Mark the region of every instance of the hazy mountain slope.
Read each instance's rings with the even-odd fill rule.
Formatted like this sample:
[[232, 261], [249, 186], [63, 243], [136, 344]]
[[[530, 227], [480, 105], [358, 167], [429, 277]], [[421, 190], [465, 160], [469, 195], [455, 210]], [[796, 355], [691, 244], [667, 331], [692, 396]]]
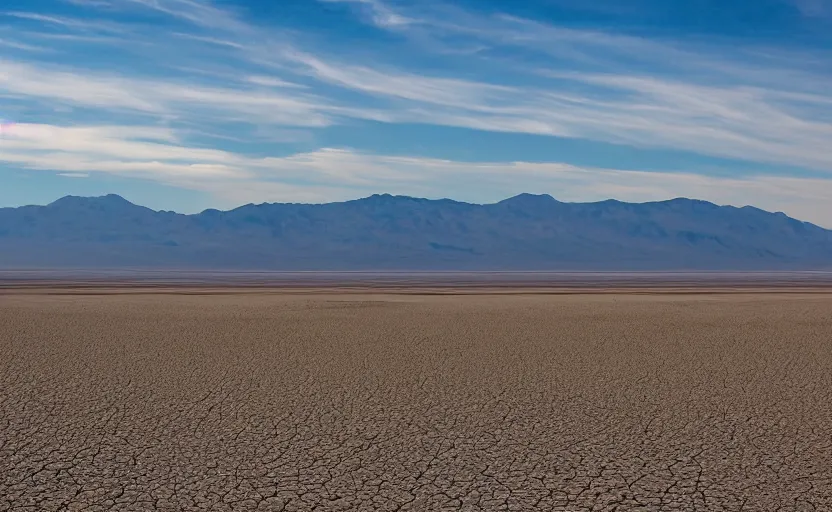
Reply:
[[609, 201], [594, 203], [563, 203], [547, 196], [524, 194], [494, 204], [482, 205], [377, 194], [360, 200], [318, 205], [290, 204], [247, 205], [227, 212], [208, 210], [194, 216], [152, 211], [113, 195], [94, 198], [65, 197], [49, 205], [0, 209], [0, 267], [182, 267], [292, 269], [785, 269], [832, 268], [832, 231], [752, 207], [736, 208], [687, 199], [638, 204]]

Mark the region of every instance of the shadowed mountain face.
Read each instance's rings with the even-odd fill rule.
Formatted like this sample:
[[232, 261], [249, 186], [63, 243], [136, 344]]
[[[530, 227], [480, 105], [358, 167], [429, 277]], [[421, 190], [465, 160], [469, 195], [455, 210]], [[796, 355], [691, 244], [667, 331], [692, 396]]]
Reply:
[[49, 205], [0, 209], [0, 267], [170, 267], [228, 269], [331, 270], [372, 269], [524, 270], [827, 269], [832, 268], [832, 231], [776, 213], [770, 213], [752, 207], [736, 208], [688, 199], [636, 204], [610, 200], [596, 203], [562, 203], [547, 195], [523, 194], [494, 204], [478, 205], [446, 200], [430, 200], [380, 194], [353, 201], [317, 205], [297, 204], [248, 205], [229, 211], [208, 210], [195, 215], [158, 212], [136, 205], [116, 195], [88, 198], [67, 196]]

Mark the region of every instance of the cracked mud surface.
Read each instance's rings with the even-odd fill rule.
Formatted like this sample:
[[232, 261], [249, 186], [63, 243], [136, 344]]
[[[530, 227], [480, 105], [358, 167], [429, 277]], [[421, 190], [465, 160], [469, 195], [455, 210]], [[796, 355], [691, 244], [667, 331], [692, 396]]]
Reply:
[[54, 296], [0, 296], [0, 511], [15, 510], [241, 510], [332, 511], [547, 510], [832, 511], [832, 296], [760, 295], [702, 296], [494, 296], [274, 295], [253, 293], [221, 296], [150, 295]]

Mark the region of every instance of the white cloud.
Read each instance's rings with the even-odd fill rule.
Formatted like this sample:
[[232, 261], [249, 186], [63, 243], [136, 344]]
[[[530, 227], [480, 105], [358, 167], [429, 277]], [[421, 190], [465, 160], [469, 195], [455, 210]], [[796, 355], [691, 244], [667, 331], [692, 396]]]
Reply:
[[112, 7], [112, 0], [63, 0], [68, 3], [86, 7]]
[[89, 34], [100, 33], [123, 36], [130, 32], [133, 32], [133, 28], [123, 24], [102, 20], [90, 20], [82, 19], [66, 16], [48, 15], [31, 12], [23, 12], [13, 11], [0, 13], [0, 16], [4, 16], [37, 22], [41, 29], [51, 25], [70, 32], [74, 31]]
[[207, 43], [219, 46], [223, 46], [240, 50], [245, 48], [242, 44], [226, 39], [214, 37], [182, 33], [174, 33], [170, 35], [177, 37]]
[[445, 107], [486, 111], [499, 111], [499, 106], [490, 106], [514, 95], [518, 96], [523, 93], [523, 89], [495, 84], [484, 83], [461, 79], [433, 77], [417, 73], [404, 73], [393, 70], [374, 69], [369, 67], [327, 63], [310, 55], [296, 52], [286, 53], [305, 66], [319, 79], [363, 92]]
[[41, 46], [32, 45], [24, 43], [17, 41], [9, 40], [0, 38], [0, 47], [5, 47], [20, 50], [36, 52], [40, 52], [47, 51], [47, 49]]
[[239, 33], [252, 33], [249, 25], [241, 21], [232, 12], [213, 6], [210, 1], [190, 0], [123, 0], [123, 3], [131, 3], [149, 9], [155, 10], [208, 29], [229, 31]]
[[65, 127], [46, 125], [18, 124], [5, 135], [0, 148], [0, 161], [17, 164], [25, 168], [73, 172], [96, 172], [129, 174], [163, 180], [181, 175], [210, 178], [214, 176], [235, 177], [246, 177], [246, 172], [239, 164], [239, 158], [232, 154], [218, 150], [186, 147], [176, 144], [176, 136], [170, 130], [154, 127], [97, 126], [93, 127]]
[[270, 76], [255, 75], [245, 78], [250, 83], [266, 87], [273, 87], [282, 88], [286, 87], [291, 88], [306, 88], [305, 86]]
[[29, 64], [0, 59], [0, 93], [22, 99], [31, 98], [79, 106], [106, 109], [120, 109], [159, 116], [172, 115], [188, 116], [194, 114], [193, 109], [198, 109], [197, 117], [213, 114], [215, 122], [237, 118], [253, 124], [261, 123], [292, 126], [325, 126], [331, 124], [326, 100], [307, 94], [269, 91], [228, 87], [210, 87], [159, 79], [152, 80], [113, 74], [83, 73], [64, 70], [56, 66]]
[[323, 0], [321, 1], [332, 3], [353, 3], [364, 7], [372, 22], [377, 25], [384, 28], [393, 28], [414, 23], [415, 20], [402, 15], [396, 12], [385, 4], [378, 0]]
[[47, 67], [20, 63], [0, 58], [0, 89], [7, 95], [12, 97], [51, 100], [79, 105], [106, 108], [124, 108], [161, 114], [163, 110], [162, 104], [135, 87], [130, 87], [131, 81], [117, 76], [108, 76], [94, 77], [63, 71], [52, 70]]

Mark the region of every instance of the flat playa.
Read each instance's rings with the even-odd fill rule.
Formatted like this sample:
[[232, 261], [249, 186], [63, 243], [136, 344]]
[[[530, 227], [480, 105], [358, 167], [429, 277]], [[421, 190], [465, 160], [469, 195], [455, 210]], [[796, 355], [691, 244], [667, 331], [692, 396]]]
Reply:
[[34, 285], [8, 284], [0, 294], [0, 511], [114, 510], [423, 511], [453, 510], [832, 511], [832, 291], [815, 287], [720, 288], [622, 289], [588, 294], [578, 286], [544, 293], [506, 286], [494, 294], [465, 288], [399, 293], [305, 287], [295, 290], [150, 285], [55, 286], [44, 281]]

